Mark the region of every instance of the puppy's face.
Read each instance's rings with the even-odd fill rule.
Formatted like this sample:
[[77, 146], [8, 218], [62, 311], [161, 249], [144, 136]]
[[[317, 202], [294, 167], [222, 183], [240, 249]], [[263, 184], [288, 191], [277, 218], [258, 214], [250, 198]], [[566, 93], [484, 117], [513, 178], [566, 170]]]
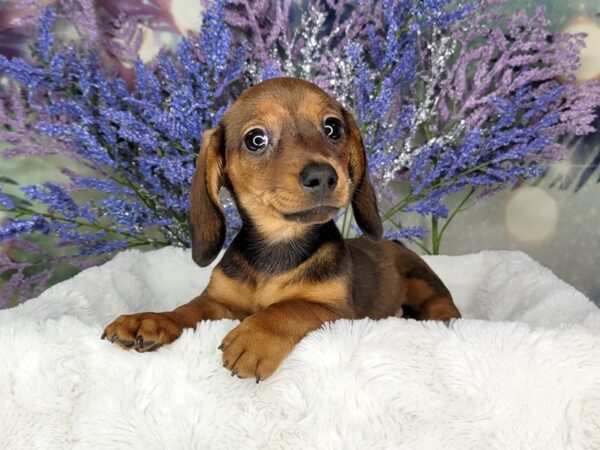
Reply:
[[205, 133], [192, 184], [189, 219], [192, 233], [193, 259], [202, 266], [209, 264], [221, 249], [225, 234], [225, 219], [218, 195], [219, 189], [226, 184], [230, 187], [246, 217], [250, 219], [267, 241], [291, 239], [300, 234], [310, 225], [329, 221], [340, 208], [351, 202], [356, 223], [370, 237], [377, 239], [383, 234], [375, 198], [368, 174], [366, 158], [359, 130], [353, 117], [316, 85], [296, 78], [276, 78], [261, 83], [244, 92], [226, 113], [216, 128]]
[[285, 237], [300, 231], [308, 224], [325, 222], [331, 219], [338, 210], [349, 202], [351, 185], [349, 170], [350, 148], [360, 146], [351, 130], [354, 125], [346, 122], [348, 115], [339, 104], [314, 85], [294, 79], [280, 79], [258, 85], [244, 93], [227, 112], [222, 122], [225, 130], [226, 156], [225, 170], [230, 183], [241, 205], [265, 235], [274, 239]]

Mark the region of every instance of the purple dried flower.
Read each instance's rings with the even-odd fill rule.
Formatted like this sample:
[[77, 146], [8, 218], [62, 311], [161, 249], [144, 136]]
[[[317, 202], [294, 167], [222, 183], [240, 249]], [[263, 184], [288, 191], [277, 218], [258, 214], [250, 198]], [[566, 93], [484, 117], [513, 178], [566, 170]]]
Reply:
[[234, 39], [241, 45], [249, 48], [249, 58], [263, 62], [269, 61], [281, 40], [290, 38], [292, 31], [292, 17], [295, 5], [292, 0], [271, 1], [267, 0], [248, 0], [244, 1], [230, 1], [224, 3], [225, 21], [234, 29]]
[[[54, 183], [23, 187], [22, 191], [31, 201], [45, 206], [47, 213], [37, 214], [30, 204], [18, 203], [4, 193], [0, 193], [0, 208], [11, 209], [27, 218], [10, 219], [0, 227], [0, 241], [10, 243], [18, 236], [39, 232], [52, 234], [60, 247], [71, 248], [84, 257], [109, 253], [131, 246], [190, 245], [186, 220], [189, 190], [196, 154], [204, 129], [216, 123], [231, 100], [230, 85], [240, 78], [243, 61], [239, 48], [234, 48], [224, 19], [223, 2], [217, 2], [205, 15], [205, 24], [197, 37], [183, 39], [175, 56], [163, 55], [158, 63], [147, 67], [137, 60], [134, 68], [137, 89], [129, 89], [126, 82], [103, 67], [103, 61], [92, 50], [61, 46], [54, 38], [51, 30], [54, 18], [52, 9], [42, 14], [35, 46], [37, 61], [0, 58], [0, 73], [19, 85], [8, 99], [0, 95], [0, 124], [9, 126], [0, 136], [12, 144], [3, 157], [11, 157], [55, 151], [70, 156], [96, 172], [95, 176], [81, 176], [69, 170], [63, 171], [72, 181], [64, 187]], [[85, 189], [103, 193], [104, 197], [83, 202], [70, 194]], [[27, 284], [20, 267], [13, 265], [12, 286]], [[48, 279], [46, 274], [35, 279], [40, 282]]]
[[55, 21], [55, 11], [53, 7], [48, 7], [43, 12], [40, 18], [37, 33], [37, 38], [33, 48], [39, 55], [42, 61], [49, 64], [51, 48], [54, 42], [54, 35], [52, 31]]
[[417, 239], [422, 239], [427, 233], [427, 229], [423, 227], [419, 226], [415, 226], [411, 227], [405, 227], [399, 230], [394, 230], [390, 229], [386, 231], [384, 235], [384, 239], [394, 240], [407, 239], [411, 240], [416, 238]]
[[[545, 163], [562, 158], [566, 146], [555, 139], [567, 133], [584, 134], [593, 130], [594, 110], [600, 103], [600, 89], [597, 84], [569, 84], [581, 46], [580, 38], [551, 33], [540, 9], [531, 18], [522, 13], [510, 18], [494, 11], [495, 0], [456, 8], [450, 0], [310, 1], [302, 15], [295, 2], [262, 0], [211, 1], [198, 34], [180, 40], [175, 52], [161, 51], [155, 60], [145, 65], [137, 54], [142, 38], [136, 18], [143, 14], [161, 16], [165, 8], [157, 3], [104, 0], [97, 4], [116, 18], [108, 29], [97, 17], [93, 2], [84, 0], [68, 15], [65, 7], [69, 0], [60, 0], [55, 8], [41, 13], [33, 60], [0, 57], [0, 75], [11, 81], [10, 93], [0, 95], [0, 138], [10, 144], [3, 157], [55, 153], [69, 156], [89, 171], [86, 176], [64, 169], [70, 183], [23, 187], [23, 192], [46, 211], [0, 192], [0, 207], [14, 217], [0, 227], [0, 241], [26, 247], [15, 237], [35, 232], [51, 233], [60, 249], [71, 252], [70, 266], [83, 267], [96, 255], [105, 255], [132, 246], [189, 245], [187, 222], [188, 194], [203, 131], [214, 126], [241, 91], [258, 80], [283, 75], [299, 75], [319, 84], [353, 112], [361, 128], [369, 159], [369, 168], [384, 211], [388, 238], [422, 239], [426, 231], [421, 227], [397, 228], [397, 214], [411, 211], [438, 219], [450, 214], [443, 202], [450, 193], [478, 189], [479, 197], [543, 172]], [[54, 16], [71, 20], [86, 40], [83, 49], [61, 43], [51, 34]], [[10, 269], [11, 288], [44, 284], [50, 275], [42, 270], [27, 285], [26, 262], [9, 262], [1, 260]], [[241, 224], [233, 203], [227, 200], [228, 242]], [[409, 195], [398, 200], [397, 182], [409, 183]], [[82, 201], [78, 191], [93, 191], [101, 194]], [[344, 231], [357, 230], [350, 220], [344, 222]]]
[[23, 234], [28, 234], [36, 232], [48, 233], [49, 229], [48, 221], [43, 217], [39, 215], [33, 215], [25, 219], [8, 219], [8, 221], [0, 226], [0, 242], [9, 239], [16, 237]]
[[2, 187], [0, 184], [0, 207], [4, 208], [6, 210], [10, 210], [14, 209], [15, 206], [13, 200], [9, 196], [2, 192]]

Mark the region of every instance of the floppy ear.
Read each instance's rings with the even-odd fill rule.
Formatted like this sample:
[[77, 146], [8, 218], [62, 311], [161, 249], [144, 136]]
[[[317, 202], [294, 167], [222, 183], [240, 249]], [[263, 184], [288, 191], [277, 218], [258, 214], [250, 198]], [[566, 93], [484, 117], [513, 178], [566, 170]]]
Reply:
[[376, 197], [369, 177], [366, 156], [364, 146], [361, 135], [355, 120], [351, 114], [344, 110], [343, 113], [345, 122], [346, 122], [351, 143], [349, 155], [349, 172], [354, 186], [351, 200], [354, 216], [359, 227], [365, 234], [373, 239], [377, 240], [381, 238], [383, 232], [382, 223], [378, 211]]
[[224, 243], [226, 229], [224, 212], [218, 196], [219, 190], [223, 186], [225, 178], [224, 145], [224, 130], [220, 124], [217, 128], [205, 131], [203, 137], [203, 142], [197, 159], [195, 173], [193, 177], [190, 195], [189, 222], [192, 240], [192, 258], [199, 266], [204, 267], [208, 265], [216, 258]]

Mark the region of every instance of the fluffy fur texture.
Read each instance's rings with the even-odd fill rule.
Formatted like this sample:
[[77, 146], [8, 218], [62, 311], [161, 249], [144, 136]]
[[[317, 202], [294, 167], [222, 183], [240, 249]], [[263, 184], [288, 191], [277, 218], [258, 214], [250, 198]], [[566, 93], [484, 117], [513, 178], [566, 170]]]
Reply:
[[465, 317], [448, 327], [441, 323], [399, 319], [338, 321], [305, 337], [271, 378], [260, 384], [234, 378], [222, 369], [217, 347], [223, 335], [238, 323], [230, 320], [202, 323], [196, 331], [188, 330], [176, 342], [153, 353], [130, 353], [99, 339], [102, 325], [119, 313], [151, 309], [159, 311], [172, 308], [204, 288], [211, 270], [195, 267], [189, 252], [172, 247], [150, 252], [126, 251], [102, 267], [88, 269], [19, 307], [0, 312], [0, 449], [36, 448], [212, 448], [339, 448], [452, 449], [479, 448], [526, 449], [600, 448], [600, 311], [584, 296], [520, 252], [488, 252], [458, 257], [430, 257], [425, 259], [448, 286]]

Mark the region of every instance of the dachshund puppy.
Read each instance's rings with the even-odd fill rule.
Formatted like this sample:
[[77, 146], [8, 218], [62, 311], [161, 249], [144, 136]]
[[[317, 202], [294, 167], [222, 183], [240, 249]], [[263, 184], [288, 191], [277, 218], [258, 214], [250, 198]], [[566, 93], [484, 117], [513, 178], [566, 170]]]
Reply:
[[[194, 328], [201, 320], [238, 319], [242, 322], [226, 335], [221, 344], [223, 365], [235, 375], [254, 378], [257, 382], [270, 376], [303, 337], [329, 321], [367, 317], [378, 319], [399, 314], [419, 319], [447, 321], [461, 316], [447, 288], [419, 256], [396, 241], [380, 241], [382, 226], [368, 173], [365, 152], [359, 130], [354, 119], [342, 106], [314, 84], [295, 78], [276, 78], [261, 83], [245, 91], [226, 113], [220, 123], [204, 135], [191, 190], [189, 219], [192, 235], [192, 258], [201, 267], [209, 265], [221, 251], [226, 231], [224, 214], [218, 196], [221, 187], [226, 187], [233, 197], [242, 218], [242, 228], [212, 272], [210, 281], [203, 293], [186, 304], [167, 312], [123, 315], [107, 326], [102, 337], [123, 347], [143, 352], [154, 350], [177, 339], [185, 328]], [[366, 236], [344, 241], [332, 218], [350, 202], [356, 222]]]

